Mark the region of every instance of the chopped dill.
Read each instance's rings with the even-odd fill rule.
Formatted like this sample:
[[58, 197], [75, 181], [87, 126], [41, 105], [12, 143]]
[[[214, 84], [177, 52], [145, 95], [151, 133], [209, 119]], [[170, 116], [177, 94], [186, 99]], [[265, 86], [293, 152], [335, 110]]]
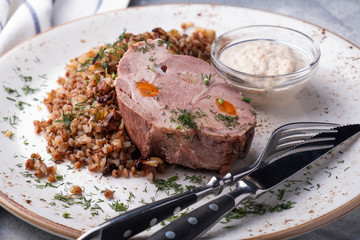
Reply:
[[27, 177], [34, 178], [33, 174], [27, 171], [24, 171], [22, 172], [19, 173], [24, 177]]
[[20, 89], [22, 89], [25, 95], [32, 94], [40, 90], [41, 89], [34, 88], [30, 88], [30, 86], [26, 84]]
[[167, 103], [163, 108], [159, 109], [161, 110], [169, 108], [168, 107]]
[[152, 56], [150, 56], [148, 60], [152, 62], [156, 61], [155, 60], [155, 58], [152, 54]]
[[157, 41], [158, 45], [157, 43], [157, 46], [162, 46], [165, 42], [165, 41], [160, 39], [160, 40]]
[[75, 106], [77, 106], [73, 109], [77, 111], [78, 111], [78, 110], [86, 108], [87, 105], [88, 107], [88, 99], [84, 100], [86, 101], [76, 103]]
[[14, 126], [18, 124], [20, 120], [15, 114], [13, 116], [9, 117], [3, 117], [4, 122], [5, 121], [9, 121], [10, 125], [15, 128]]
[[227, 127], [234, 127], [239, 124], [238, 119], [239, 119], [238, 115], [235, 116], [225, 115], [215, 112], [211, 110], [210, 111], [212, 114], [213, 112], [214, 118], [215, 120], [220, 122]]
[[24, 110], [24, 105], [29, 106], [31, 106], [31, 104], [21, 101], [18, 101], [18, 102], [15, 106], [19, 108], [19, 110]]
[[85, 67], [89, 65], [93, 62], [94, 59], [90, 57], [84, 61], [81, 65], [83, 67]]
[[125, 27], [124, 29], [123, 27], [123, 32], [122, 33], [118, 38], [118, 42], [122, 42], [125, 37], [126, 31]]
[[56, 179], [59, 180], [63, 180], [63, 175], [56, 175]]
[[280, 189], [276, 190], [279, 192], [276, 194], [278, 200], [282, 200], [285, 193], [285, 189]]
[[127, 210], [128, 208], [128, 206], [122, 202], [119, 202], [119, 200], [116, 200], [116, 201], [110, 204], [108, 204], [111, 208], [117, 212], [123, 212]]
[[186, 176], [184, 180], [187, 180], [192, 183], [202, 184], [203, 180], [202, 181], [203, 177], [200, 175], [194, 175], [190, 176]]
[[13, 89], [9, 87], [6, 87], [3, 85], [4, 90], [9, 94], [15, 93], [18, 95], [15, 97], [19, 97], [20, 96], [16, 89]]
[[57, 188], [61, 186], [62, 185], [64, 184], [62, 183], [58, 185], [57, 186], [52, 184], [53, 183], [46, 182], [45, 184], [41, 185], [36, 185], [35, 184], [36, 188], [41, 189], [43, 189], [47, 187]]
[[75, 200], [74, 198], [70, 198], [66, 195], [64, 195], [61, 193], [57, 194], [54, 195], [54, 200], [58, 200], [66, 203], [69, 205], [71, 205], [75, 204]]
[[145, 47], [142, 47], [138, 48], [140, 47], [135, 47], [134, 50], [136, 52], [140, 52], [145, 53], [151, 49], [147, 46], [143, 46]]
[[27, 76], [21, 75], [20, 76], [25, 82], [29, 82], [32, 81], [32, 77], [31, 76]]
[[250, 214], [257, 215], [262, 215], [266, 213], [267, 212], [281, 212], [288, 209], [292, 208], [295, 203], [296, 202], [289, 201], [272, 206], [267, 204], [263, 202], [259, 203], [253, 200], [247, 200], [243, 202], [242, 202], [240, 207], [236, 208], [229, 213], [229, 214], [225, 216], [225, 221], [221, 222], [222, 223], [228, 223], [230, 220], [235, 219], [240, 219]]
[[186, 190], [189, 191], [197, 187], [194, 185], [185, 185]]
[[46, 74], [41, 74], [43, 75], [38, 75], [38, 77], [44, 79], [48, 79]]
[[193, 120], [197, 117], [195, 115], [191, 114], [189, 110], [185, 109], [179, 109], [180, 113], [177, 120], [183, 126], [190, 129], [197, 129], [197, 123]]
[[178, 180], [178, 176], [174, 176], [167, 179], [168, 180], [160, 179], [155, 179], [153, 180], [153, 184], [157, 187], [157, 191], [155, 192], [164, 191], [165, 191], [167, 195], [170, 195], [170, 190], [174, 190], [174, 194], [181, 193], [184, 191], [183, 186], [182, 188], [181, 184], [176, 183], [176, 180]]
[[71, 130], [70, 127], [71, 123], [75, 118], [76, 116], [77, 115], [72, 112], [71, 112], [67, 114], [66, 115], [63, 111], [62, 118], [63, 119], [59, 119], [55, 121], [58, 122], [62, 122], [64, 126], [64, 128], [66, 128], [71, 134]]
[[200, 109], [195, 112], [194, 114], [190, 112], [190, 111], [186, 109], [182, 109], [178, 108], [178, 109], [180, 113], [177, 119], [177, 122], [181, 124], [185, 129], [198, 129], [197, 122], [196, 124], [195, 119], [200, 118], [206, 116], [206, 114], [202, 111]]
[[125, 200], [129, 203], [133, 203], [134, 201], [135, 195], [131, 192], [129, 192], [129, 196], [127, 200]]

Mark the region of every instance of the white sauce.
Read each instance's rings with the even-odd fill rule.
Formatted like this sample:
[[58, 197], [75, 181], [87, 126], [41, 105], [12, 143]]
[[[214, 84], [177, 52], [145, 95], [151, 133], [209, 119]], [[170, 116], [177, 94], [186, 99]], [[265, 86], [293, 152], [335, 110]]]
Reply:
[[286, 45], [277, 42], [264, 40], [258, 40], [256, 41], [251, 41], [237, 44], [226, 49], [221, 53], [220, 61], [229, 67], [242, 72], [260, 76], [266, 76], [287, 74], [296, 71], [297, 59], [292, 49]]
[[308, 66], [310, 62], [309, 55], [302, 49], [289, 43], [266, 40], [253, 40], [255, 41], [241, 42], [227, 48], [222, 52], [219, 59], [222, 63], [235, 70], [253, 75], [254, 76], [240, 76], [242, 83], [229, 80], [230, 84], [252, 100], [252, 103], [256, 105], [266, 105], [269, 103], [277, 103], [286, 102], [289, 97], [296, 94], [304, 87], [305, 81], [286, 87], [275, 88], [291, 78], [288, 77], [272, 77], [275, 75], [281, 75], [295, 72]]

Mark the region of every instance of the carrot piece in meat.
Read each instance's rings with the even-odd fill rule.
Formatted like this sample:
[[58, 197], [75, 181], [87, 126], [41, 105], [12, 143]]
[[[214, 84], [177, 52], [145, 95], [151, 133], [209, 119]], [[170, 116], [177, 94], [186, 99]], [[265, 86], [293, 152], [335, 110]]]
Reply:
[[150, 97], [157, 96], [159, 93], [159, 88], [152, 84], [144, 82], [137, 82], [136, 85], [137, 85], [137, 89], [139, 90], [142, 96], [146, 97]]
[[216, 105], [220, 111], [226, 113], [230, 115], [237, 115], [237, 112], [235, 106], [231, 103], [221, 98], [216, 98]]

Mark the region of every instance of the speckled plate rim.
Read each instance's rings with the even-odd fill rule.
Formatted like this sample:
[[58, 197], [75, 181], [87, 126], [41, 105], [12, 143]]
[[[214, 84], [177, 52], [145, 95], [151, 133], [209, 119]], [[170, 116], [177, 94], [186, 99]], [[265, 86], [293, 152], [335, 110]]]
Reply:
[[83, 232], [78, 230], [55, 222], [39, 215], [29, 210], [22, 205], [11, 199], [5, 194], [0, 191], [0, 205], [8, 211], [26, 222], [38, 228], [50, 233], [64, 238], [65, 237], [69, 239], [73, 239], [79, 237]]
[[[0, 205], [11, 213], [28, 223], [38, 228], [55, 235], [68, 239], [73, 239], [78, 237], [84, 232], [58, 223], [57, 223], [47, 218], [41, 216], [25, 208], [25, 207], [9, 198], [9, 197], [0, 190]], [[265, 235], [252, 237], [246, 239], [283, 239], [300, 235], [309, 232], [329, 223], [341, 217], [360, 206], [360, 194], [349, 201], [348, 202], [333, 210], [319, 217], [293, 227], [273, 233], [269, 233]], [[48, 32], [66, 25], [89, 18], [100, 15], [104, 15], [115, 12], [128, 11], [133, 9], [160, 6], [167, 6], [167, 5], [183, 7], [184, 6], [200, 5], [213, 6], [220, 6], [234, 8], [245, 9], [277, 15], [293, 19], [324, 30], [333, 35], [347, 42], [354, 47], [360, 50], [360, 47], [343, 37], [318, 25], [312, 23], [295, 17], [287, 16], [287, 15], [266, 10], [248, 7], [242, 7], [230, 5], [225, 5], [201, 3], [192, 4], [192, 3], [182, 3], [178, 4], [158, 4], [143, 6], [139, 6], [122, 9], [96, 14], [92, 16], [84, 17], [61, 24], [51, 28], [17, 45], [1, 56], [0, 59], [5, 58], [14, 50], [28, 44], [31, 40], [42, 36]]]

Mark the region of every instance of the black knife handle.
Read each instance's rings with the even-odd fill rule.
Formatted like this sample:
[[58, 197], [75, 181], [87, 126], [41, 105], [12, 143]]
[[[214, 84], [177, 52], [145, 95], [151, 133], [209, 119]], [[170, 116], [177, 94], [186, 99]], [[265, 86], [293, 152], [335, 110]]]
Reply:
[[195, 238], [203, 233], [226, 215], [230, 211], [235, 207], [235, 202], [233, 197], [227, 194], [207, 203], [186, 215], [171, 223], [166, 226], [147, 239], [156, 240], [170, 239], [173, 240], [191, 240]]
[[187, 191], [187, 192], [154, 202], [132, 210], [124, 214], [114, 218], [108, 221], [103, 224], [104, 229], [102, 232], [102, 239], [126, 239], [139, 233], [162, 221], [171, 216], [179, 212], [185, 208], [197, 202], [197, 195], [192, 191]]
[[199, 237], [219, 221], [242, 201], [248, 198], [254, 198], [257, 194], [258, 187], [241, 180], [237, 182], [237, 187], [236, 189], [205, 204], [191, 212], [172, 222], [147, 239], [156, 240], [164, 239], [189, 240]]

